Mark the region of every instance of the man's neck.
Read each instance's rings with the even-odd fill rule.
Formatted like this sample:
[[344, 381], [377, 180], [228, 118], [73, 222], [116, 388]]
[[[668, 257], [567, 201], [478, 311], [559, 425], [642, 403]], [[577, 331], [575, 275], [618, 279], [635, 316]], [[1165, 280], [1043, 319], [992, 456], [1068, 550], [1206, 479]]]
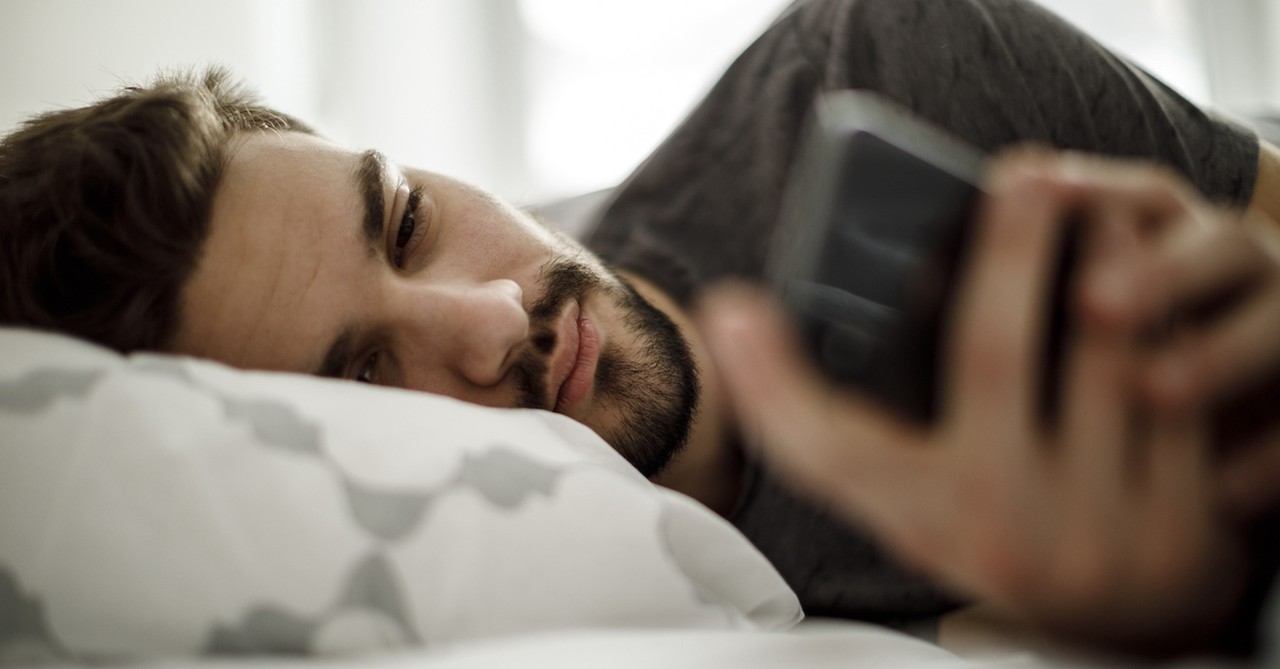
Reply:
[[734, 445], [733, 423], [728, 407], [724, 405], [718, 374], [704, 341], [687, 312], [663, 291], [643, 278], [627, 272], [620, 272], [643, 297], [664, 313], [675, 323], [687, 340], [700, 373], [701, 392], [688, 444], [663, 473], [653, 479], [654, 483], [689, 495], [723, 516], [727, 516], [735, 507], [741, 490], [742, 454]]

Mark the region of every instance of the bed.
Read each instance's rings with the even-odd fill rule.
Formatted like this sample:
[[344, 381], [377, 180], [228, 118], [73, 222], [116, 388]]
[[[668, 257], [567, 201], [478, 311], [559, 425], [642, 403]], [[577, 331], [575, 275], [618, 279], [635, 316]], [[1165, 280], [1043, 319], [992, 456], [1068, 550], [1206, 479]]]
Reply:
[[[243, 666], [440, 667], [859, 667], [1078, 666], [1099, 660], [1017, 649], [966, 659], [898, 632], [846, 621], [804, 621], [797, 599], [761, 554], [727, 522], [686, 496], [651, 485], [590, 430], [563, 416], [541, 411], [484, 408], [438, 396], [297, 375], [242, 371], [201, 360], [154, 354], [123, 356], [75, 338], [0, 327], [0, 665], [134, 663], [163, 667]], [[608, 198], [607, 190], [541, 208], [535, 214], [576, 236]], [[1280, 665], [1275, 648], [1260, 661]]]

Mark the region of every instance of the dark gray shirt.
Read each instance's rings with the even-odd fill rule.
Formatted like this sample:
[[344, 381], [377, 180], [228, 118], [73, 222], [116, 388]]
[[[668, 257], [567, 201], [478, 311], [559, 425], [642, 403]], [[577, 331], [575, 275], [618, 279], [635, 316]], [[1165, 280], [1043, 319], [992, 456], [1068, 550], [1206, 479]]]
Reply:
[[[1184, 174], [1209, 200], [1240, 208], [1250, 200], [1256, 173], [1259, 143], [1252, 133], [1196, 107], [1137, 67], [1116, 56], [1041, 7], [1019, 0], [801, 0], [788, 9], [733, 65], [693, 113], [625, 183], [588, 237], [588, 245], [613, 265], [648, 278], [684, 304], [704, 284], [725, 276], [760, 277], [804, 116], [817, 93], [854, 87], [877, 90], [987, 152], [1023, 142], [1159, 162]], [[956, 600], [888, 559], [863, 533], [794, 496], [757, 467], [748, 466], [744, 496], [731, 519], [769, 558], [796, 591], [809, 615], [831, 615], [898, 624], [932, 620], [956, 605]]]

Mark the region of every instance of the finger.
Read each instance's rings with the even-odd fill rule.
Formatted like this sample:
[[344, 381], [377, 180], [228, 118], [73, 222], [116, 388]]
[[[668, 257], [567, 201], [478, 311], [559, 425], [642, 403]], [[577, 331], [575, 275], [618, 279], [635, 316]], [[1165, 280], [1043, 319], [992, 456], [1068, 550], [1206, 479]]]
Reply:
[[1185, 210], [1196, 199], [1189, 187], [1181, 177], [1164, 168], [1147, 162], [1128, 161], [1069, 152], [1062, 154], [1057, 170], [1063, 180], [1074, 185], [1080, 192], [1082, 201], [1105, 202], [1110, 206], [1126, 208], [1142, 215], [1133, 219], [1136, 233], [1161, 233], [1168, 230], [1167, 221]]
[[[1131, 265], [1136, 262], [1139, 255], [1136, 249], [1139, 243], [1127, 212], [1109, 206], [1094, 215], [1088, 233], [1092, 236], [1106, 238], [1090, 241], [1095, 247], [1093, 252], [1110, 255], [1124, 254], [1124, 265], [1113, 263], [1095, 269], [1096, 275], [1081, 283], [1077, 292], [1072, 326], [1083, 331], [1111, 334], [1133, 331], [1139, 322], [1135, 315], [1140, 297]], [[1074, 281], [1084, 268], [1073, 268], [1072, 272]]]
[[[1054, 269], [1052, 261], [1068, 203], [1039, 167], [1019, 161], [996, 167], [988, 181], [988, 190], [973, 232], [974, 237], [954, 312], [954, 327], [949, 341], [951, 366], [946, 394], [948, 421], [960, 432], [963, 442], [998, 449], [1021, 449], [1033, 434], [1040, 378], [1040, 361], [1050, 283]], [[996, 460], [1008, 453], [995, 453]]]
[[[1073, 332], [1065, 366], [1063, 404], [1056, 450], [1061, 478], [1057, 484], [1064, 495], [1059, 510], [1060, 531], [1050, 560], [1057, 562], [1057, 576], [1065, 591], [1074, 593], [1067, 605], [1088, 607], [1106, 598], [1115, 586], [1115, 546], [1125, 543], [1130, 521], [1127, 515], [1132, 438], [1129, 381], [1131, 358], [1129, 332], [1113, 328], [1078, 328]], [[1083, 311], [1090, 300], [1097, 301], [1099, 293], [1111, 293], [1123, 286], [1125, 267], [1133, 255], [1131, 246], [1137, 243], [1125, 206], [1111, 202], [1097, 209], [1085, 236], [1084, 252], [1073, 276], [1074, 305]]]
[[746, 427], [757, 437], [763, 456], [792, 480], [825, 499], [855, 508], [864, 517], [886, 507], [884, 500], [897, 498], [922, 485], [922, 454], [914, 430], [899, 423], [877, 407], [846, 392], [831, 387], [803, 356], [778, 308], [755, 291], [739, 286], [715, 288], [699, 303], [699, 323], [734, 410]]
[[1156, 406], [1168, 411], [1191, 411], [1206, 406], [1216, 400], [1246, 389], [1274, 374], [1280, 365], [1280, 347], [1275, 344], [1280, 335], [1280, 283], [1271, 289], [1252, 296], [1247, 303], [1222, 321], [1186, 339], [1181, 345], [1162, 348], [1154, 357], [1144, 375], [1143, 386], [1145, 394]]
[[[1062, 463], [1074, 498], [1090, 510], [1088, 517], [1095, 520], [1119, 507], [1125, 491], [1130, 449], [1132, 411], [1128, 400], [1133, 362], [1129, 331], [1113, 328], [1101, 329], [1075, 328], [1072, 333], [1065, 378], [1063, 417], [1058, 443]], [[1134, 240], [1123, 211], [1107, 206], [1089, 228], [1085, 248], [1086, 252], [1074, 277], [1074, 297], [1078, 311], [1090, 299], [1096, 302], [1099, 294], [1120, 291], [1127, 266], [1132, 257]]]
[[1145, 396], [1164, 411], [1191, 410], [1250, 385], [1275, 372], [1280, 362], [1280, 348], [1274, 344], [1280, 336], [1280, 253], [1271, 246], [1280, 246], [1270, 228], [1249, 226], [1220, 230], [1204, 239], [1182, 244], [1162, 256], [1159, 270], [1144, 272], [1154, 289], [1143, 292], [1155, 294], [1148, 301], [1157, 312], [1173, 311], [1179, 303], [1202, 303], [1215, 294], [1230, 301], [1212, 319], [1186, 327], [1194, 332], [1183, 347], [1167, 346], [1157, 352], [1144, 378]]
[[[1208, 209], [1182, 176], [1164, 167], [1144, 162], [1119, 160], [1069, 152], [1061, 155], [1055, 166], [1055, 173], [1065, 186], [1071, 187], [1081, 210], [1094, 217], [1106, 216], [1120, 222], [1142, 242], [1152, 242], [1161, 247], [1182, 247], [1194, 250], [1202, 237], [1223, 224], [1223, 215]], [[1147, 314], [1164, 314], [1147, 304], [1154, 301], [1141, 294], [1144, 276], [1134, 267], [1128, 276], [1117, 276], [1110, 293], [1099, 293], [1086, 300], [1081, 324], [1085, 326], [1122, 327]]]
[[[1178, 224], [1190, 225], [1193, 221], [1185, 216], [1188, 205], [1180, 189], [1153, 175], [1152, 169], [1116, 171], [1116, 166], [1103, 162], [1107, 169], [1097, 170], [1102, 176], [1090, 172], [1090, 183], [1077, 183], [1075, 196], [1088, 221], [1097, 223], [1094, 230], [1105, 233], [1105, 240], [1093, 240], [1098, 243], [1113, 246], [1129, 254], [1126, 265], [1107, 272], [1104, 280], [1091, 281], [1081, 296], [1077, 325], [1088, 328], [1129, 329], [1141, 322], [1144, 314], [1152, 311], [1146, 303], [1149, 299], [1142, 292], [1142, 273], [1138, 266], [1146, 258], [1135, 253], [1137, 249], [1149, 249], [1153, 244], [1165, 244], [1169, 242], [1151, 242], [1153, 231], [1167, 236], [1177, 233]], [[1069, 166], [1080, 161], [1068, 161]], [[1105, 247], [1096, 251], [1106, 252]]]
[[1173, 525], [1183, 523], [1210, 507], [1209, 487], [1213, 470], [1208, 430], [1202, 417], [1179, 412], [1164, 414], [1148, 414], [1146, 448], [1142, 449], [1137, 464], [1138, 471], [1133, 484], [1141, 497], [1145, 499], [1150, 512], [1167, 511], [1166, 517], [1175, 518]]
[[1151, 600], [1151, 596], [1141, 597], [1141, 589], [1156, 595], [1182, 593], [1200, 578], [1200, 560], [1203, 556], [1205, 535], [1213, 525], [1215, 505], [1210, 486], [1213, 474], [1207, 427], [1197, 416], [1181, 413], [1152, 415], [1140, 476], [1134, 481], [1142, 504], [1141, 520], [1134, 527], [1134, 574], [1136, 578], [1131, 587], [1137, 591], [1132, 601]]
[[1141, 265], [1139, 278], [1144, 295], [1144, 309], [1147, 316], [1165, 316], [1181, 309], [1198, 306], [1237, 287], [1274, 272], [1276, 259], [1268, 253], [1255, 234], [1242, 226], [1231, 226], [1216, 219], [1212, 227], [1185, 226], [1163, 243]]

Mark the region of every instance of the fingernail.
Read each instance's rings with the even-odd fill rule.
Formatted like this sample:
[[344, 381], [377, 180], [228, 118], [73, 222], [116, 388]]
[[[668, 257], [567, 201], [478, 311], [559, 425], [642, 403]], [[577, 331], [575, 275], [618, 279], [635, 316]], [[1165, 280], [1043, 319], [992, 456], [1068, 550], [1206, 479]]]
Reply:
[[1139, 263], [1130, 231], [1109, 221], [1104, 220], [1089, 228], [1088, 258], [1084, 264], [1090, 271], [1087, 285], [1089, 310], [1101, 317], [1102, 322], [1113, 327], [1122, 329], [1134, 319], [1138, 289], [1138, 271]]
[[1059, 154], [1055, 165], [1057, 177], [1065, 183], [1080, 185], [1086, 185], [1092, 183], [1095, 170], [1091, 161], [1080, 154], [1072, 152], [1064, 152]]
[[718, 319], [716, 326], [715, 344], [713, 348], [718, 350], [714, 352], [720, 357], [742, 358], [749, 354], [750, 343], [743, 340], [743, 325], [738, 317], [723, 317]]
[[712, 344], [713, 354], [719, 356], [741, 358], [750, 356], [753, 348], [752, 335], [752, 316], [742, 304], [720, 303], [711, 308], [707, 324], [709, 328], [708, 334]]

